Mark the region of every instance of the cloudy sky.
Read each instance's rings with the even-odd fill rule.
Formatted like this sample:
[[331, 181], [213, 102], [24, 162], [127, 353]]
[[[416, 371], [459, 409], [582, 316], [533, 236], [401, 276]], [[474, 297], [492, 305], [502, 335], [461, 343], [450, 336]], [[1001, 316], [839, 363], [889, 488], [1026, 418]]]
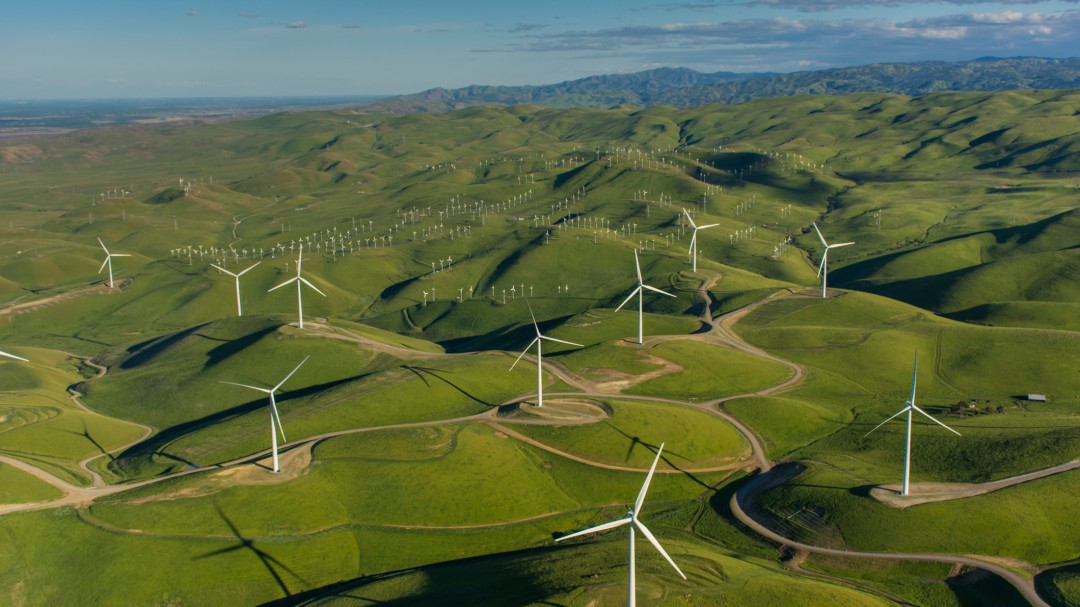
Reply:
[[326, 0], [311, 3], [285, 0], [44, 0], [9, 6], [0, 13], [0, 99], [294, 95], [367, 95], [409, 93], [439, 86], [450, 88], [474, 84], [545, 84], [597, 74], [623, 73], [663, 66], [686, 66], [700, 71], [783, 72], [874, 63], [931, 60], [967, 60], [985, 56], [1080, 56], [1080, 0], [729, 0], [677, 2], [629, 0], [541, 0], [529, 3], [473, 0], [401, 0], [397, 2]]

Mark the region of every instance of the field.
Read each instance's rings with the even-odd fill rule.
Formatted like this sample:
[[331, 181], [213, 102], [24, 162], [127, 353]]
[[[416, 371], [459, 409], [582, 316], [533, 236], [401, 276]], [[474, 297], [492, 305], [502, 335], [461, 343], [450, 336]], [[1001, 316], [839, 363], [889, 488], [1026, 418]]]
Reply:
[[[626, 516], [661, 445], [663, 453], [640, 517], [690, 579], [682, 580], [645, 540], [637, 542], [638, 594], [643, 603], [666, 605], [1080, 605], [1080, 528], [1071, 514], [1080, 457], [1080, 239], [1075, 91], [974, 94], [810, 96], [684, 109], [557, 110], [523, 106], [469, 108], [443, 115], [392, 115], [353, 110], [291, 112], [232, 122], [96, 128], [2, 144], [0, 161], [0, 349], [30, 360], [0, 360], [0, 538], [0, 604], [321, 605], [620, 605], [626, 597], [626, 527], [555, 545], [561, 535]], [[912, 442], [912, 492], [939, 490], [955, 498], [926, 504], [878, 498], [901, 481], [905, 433], [901, 418], [874, 429], [910, 399], [914, 372], [916, 405], [963, 436], [916, 416]], [[827, 297], [817, 275], [822, 253], [812, 222], [833, 242], [855, 242], [830, 254]], [[688, 215], [716, 227], [699, 232], [697, 270], [692, 270]], [[114, 288], [97, 273], [105, 256], [98, 239], [113, 253]], [[539, 330], [546, 340], [539, 373], [532, 344]], [[273, 472], [270, 431], [279, 445], [280, 471]], [[241, 272], [238, 316], [236, 281], [213, 266]]]

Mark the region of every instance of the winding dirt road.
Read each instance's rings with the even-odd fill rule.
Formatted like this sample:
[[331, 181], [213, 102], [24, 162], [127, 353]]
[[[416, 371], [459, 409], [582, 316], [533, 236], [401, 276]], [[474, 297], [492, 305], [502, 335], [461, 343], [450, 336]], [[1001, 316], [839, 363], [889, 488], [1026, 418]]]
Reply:
[[[667, 398], [624, 394], [601, 389], [599, 384], [575, 375], [559, 364], [548, 363], [548, 371], [578, 391], [550, 393], [551, 398], [613, 398], [688, 406], [719, 416], [741, 433], [750, 445], [751, 460], [720, 467], [697, 470], [656, 470], [657, 473], [715, 472], [740, 468], [757, 468], [759, 474], [738, 489], [731, 501], [732, 511], [741, 522], [765, 538], [803, 552], [842, 556], [850, 558], [933, 561], [967, 565], [990, 571], [1008, 581], [1036, 607], [1049, 607], [1035, 591], [1033, 580], [985, 556], [930, 553], [892, 553], [848, 551], [810, 545], [788, 539], [771, 527], [769, 517], [754, 506], [759, 495], [790, 480], [800, 472], [796, 466], [776, 466], [767, 456], [760, 438], [742, 422], [723, 409], [723, 403], [735, 399], [770, 395], [797, 385], [804, 379], [804, 370], [799, 365], [764, 352], [743, 340], [732, 328], [738, 320], [759, 307], [777, 299], [805, 296], [791, 291], [779, 291], [769, 297], [714, 319], [710, 311], [712, 301], [708, 289], [720, 276], [714, 275], [703, 282], [697, 293], [703, 300], [702, 322], [710, 328], [707, 333], [679, 336], [658, 336], [647, 339], [644, 347], [671, 340], [695, 340], [733, 349], [784, 365], [792, 372], [782, 383], [758, 391], [695, 402]], [[270, 454], [267, 450], [213, 466], [192, 469], [143, 481], [110, 486], [86, 466], [93, 460], [108, 455], [103, 453], [81, 461], [80, 466], [94, 479], [91, 487], [74, 486], [26, 462], [0, 455], [0, 461], [29, 473], [62, 491], [65, 496], [48, 502], [0, 506], [0, 514], [72, 505], [87, 505], [97, 498], [208, 470], [222, 470], [257, 462]], [[620, 471], [643, 472], [647, 470], [595, 462], [560, 450], [508, 428], [509, 424], [528, 422], [497, 418], [495, 409], [480, 414], [449, 419], [342, 430], [309, 437], [283, 445], [280, 450], [287, 456], [298, 449], [307, 451], [323, 440], [348, 434], [476, 421], [488, 424], [509, 437], [525, 442], [562, 457], [588, 465]], [[310, 322], [312, 335], [354, 341], [375, 350], [408, 360], [456, 356], [452, 354], [422, 352], [376, 340], [343, 328]], [[986, 490], [968, 488], [950, 499], [979, 494], [1080, 467], [1079, 460], [1045, 470], [975, 486]], [[517, 403], [536, 394], [528, 393], [514, 398], [503, 404]], [[78, 407], [87, 410], [78, 399], [79, 393], [72, 391], [72, 399]], [[1016, 561], [1021, 568], [1036, 569], [1032, 564]], [[527, 520], [537, 520], [560, 513], [548, 513]], [[150, 435], [151, 429], [144, 426], [145, 432], [138, 442]], [[98, 377], [105, 373], [104, 368], [99, 367]]]

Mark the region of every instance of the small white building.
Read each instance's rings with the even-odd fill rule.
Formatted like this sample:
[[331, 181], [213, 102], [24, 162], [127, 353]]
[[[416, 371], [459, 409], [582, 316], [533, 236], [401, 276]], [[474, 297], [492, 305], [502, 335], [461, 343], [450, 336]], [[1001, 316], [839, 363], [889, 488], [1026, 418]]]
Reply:
[[1030, 392], [1027, 396], [1027, 401], [1042, 402], [1047, 402], [1047, 397], [1043, 394], [1030, 394]]

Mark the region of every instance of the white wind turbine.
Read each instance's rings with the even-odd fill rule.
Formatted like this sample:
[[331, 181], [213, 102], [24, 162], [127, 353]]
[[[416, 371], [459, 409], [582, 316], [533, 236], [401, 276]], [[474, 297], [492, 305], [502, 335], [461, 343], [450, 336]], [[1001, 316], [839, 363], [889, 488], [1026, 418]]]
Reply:
[[273, 472], [277, 473], [279, 469], [278, 449], [277, 432], [280, 431], [282, 440], [287, 442], [276, 404], [275, 393], [310, 357], [305, 357], [285, 378], [272, 388], [268, 389], [239, 383], [222, 381], [222, 383], [244, 387], [268, 394], [270, 400], [271, 416], [270, 420], [272, 443]]
[[674, 295], [643, 283], [637, 251], [635, 249], [634, 254], [638, 285], [621, 304], [615, 310], [617, 313], [635, 294], [639, 295], [638, 315], [639, 317], [638, 330], [638, 345], [643, 344], [643, 294], [645, 289], [664, 295], [671, 297], [676, 297]]
[[546, 340], [573, 346], [584, 347], [583, 345], [554, 338], [542, 335], [539, 330], [536, 320], [527, 298], [526, 301], [535, 330], [536, 336], [519, 356], [512, 365], [510, 369], [511, 371], [534, 343], [537, 348], [537, 407], [543, 406], [543, 394], [542, 357], [542, 341]]
[[720, 224], [710, 224], [699, 226], [695, 223], [690, 215], [684, 207], [683, 211], [687, 219], [690, 223], [693, 229], [693, 233], [689, 248], [689, 254], [692, 260], [692, 268], [694, 272], [696, 272], [697, 250], [697, 240], [698, 231], [717, 226]]
[[108, 266], [109, 284], [109, 288], [114, 288], [112, 265], [110, 260], [114, 257], [127, 257], [131, 254], [114, 254], [109, 252], [109, 251], [99, 237], [98, 240], [106, 255], [106, 259], [105, 260], [99, 269], [99, 274]]
[[28, 359], [15, 355], [6, 352], [0, 351], [0, 356], [6, 357], [25, 362], [29, 362]]
[[659, 543], [655, 537], [638, 518], [650, 483], [664, 446], [662, 443], [633, 507], [624, 518], [561, 537], [555, 540], [557, 542], [587, 534], [603, 531], [625, 525], [630, 525], [629, 538], [629, 574], [628, 603], [629, 607], [635, 607], [636, 601], [635, 530], [640, 530], [647, 540], [652, 544], [683, 579], [688, 579]]
[[827, 260], [829, 249], [847, 246], [855, 243], [853, 242], [848, 242], [829, 245], [814, 222], [812, 224], [821, 242], [825, 248], [823, 254], [821, 263], [818, 270], [818, 275], [822, 280], [822, 298], [826, 298], [827, 268]]
[[290, 279], [268, 290], [269, 292], [285, 286], [294, 282], [297, 284], [298, 305], [299, 327], [303, 328], [302, 292], [301, 287], [302, 284], [306, 285], [313, 289], [322, 296], [327, 297], [324, 293], [307, 280], [301, 276], [301, 267], [302, 261], [303, 243], [301, 242], [299, 250], [299, 255], [296, 265], [297, 273], [296, 277]]
[[961, 437], [961, 434], [931, 416], [915, 404], [917, 365], [917, 351], [916, 349], [910, 399], [906, 402], [905, 407], [885, 420], [865, 435], [867, 436], [889, 421], [906, 412], [907, 416], [907, 425], [904, 472], [901, 495], [906, 496], [909, 492], [909, 484], [911, 453], [912, 431], [912, 424], [913, 412], [917, 411], [935, 423]]
[[241, 276], [261, 263], [262, 262], [257, 262], [257, 263], [245, 269], [238, 273], [233, 273], [224, 268], [215, 264], [211, 264], [213, 267], [234, 277], [236, 286], [236, 293], [238, 316], [242, 316], [240, 293], [240, 276]]

